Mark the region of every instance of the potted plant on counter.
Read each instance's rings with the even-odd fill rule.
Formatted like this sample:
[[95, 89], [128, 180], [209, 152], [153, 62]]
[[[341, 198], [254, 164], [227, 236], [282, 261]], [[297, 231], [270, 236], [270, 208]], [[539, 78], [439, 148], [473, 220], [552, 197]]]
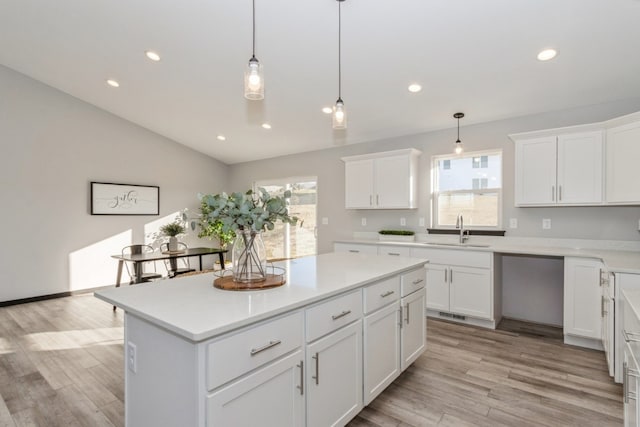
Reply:
[[261, 282], [266, 280], [266, 253], [261, 233], [265, 230], [273, 230], [276, 222], [280, 221], [294, 225], [298, 222], [298, 217], [290, 216], [288, 210], [288, 200], [291, 196], [291, 191], [285, 191], [282, 197], [272, 197], [265, 189], [260, 188], [258, 192], [248, 191], [244, 193], [235, 192], [229, 195], [225, 193], [201, 196], [201, 202], [207, 212], [205, 220], [214, 225], [221, 223], [220, 234], [235, 232], [235, 238], [232, 253], [232, 263], [233, 281], [243, 283]]
[[379, 241], [391, 241], [406, 242], [410, 242], [414, 241], [415, 237], [415, 232], [407, 230], [381, 230], [377, 233], [379, 233]]
[[169, 237], [168, 248], [170, 252], [178, 252], [178, 243], [177, 236], [186, 232], [185, 227], [179, 222], [176, 221], [162, 226], [158, 229], [162, 234]]

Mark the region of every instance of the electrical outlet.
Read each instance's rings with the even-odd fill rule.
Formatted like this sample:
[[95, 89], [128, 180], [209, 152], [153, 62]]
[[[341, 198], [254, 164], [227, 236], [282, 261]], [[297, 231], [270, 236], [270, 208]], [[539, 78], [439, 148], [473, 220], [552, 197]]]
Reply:
[[361, 224], [362, 226], [366, 226], [367, 224], [367, 220], [364, 216], [361, 220]]
[[518, 222], [517, 218], [510, 218], [509, 226], [511, 229], [515, 229], [518, 228]]
[[329, 224], [329, 220], [328, 217], [322, 217], [322, 225], [327, 225]]
[[424, 227], [425, 225], [425, 219], [424, 217], [420, 217], [419, 220], [419, 225], [420, 227]]
[[545, 229], [551, 229], [551, 219], [543, 219], [542, 222], [542, 228]]
[[127, 342], [127, 365], [129, 370], [133, 373], [137, 373], [137, 348], [135, 344], [131, 342]]
[[402, 217], [400, 219], [400, 225], [402, 226], [406, 226], [406, 218]]

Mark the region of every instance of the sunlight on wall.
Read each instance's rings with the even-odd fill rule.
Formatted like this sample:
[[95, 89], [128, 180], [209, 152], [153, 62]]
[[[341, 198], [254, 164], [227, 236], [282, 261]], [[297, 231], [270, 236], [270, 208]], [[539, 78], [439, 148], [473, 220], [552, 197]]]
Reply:
[[97, 287], [111, 285], [116, 283], [116, 278], [118, 261], [110, 256], [121, 253], [122, 248], [132, 243], [132, 230], [130, 229], [123, 232], [98, 242], [69, 254], [69, 266], [70, 276], [69, 290], [71, 291]]

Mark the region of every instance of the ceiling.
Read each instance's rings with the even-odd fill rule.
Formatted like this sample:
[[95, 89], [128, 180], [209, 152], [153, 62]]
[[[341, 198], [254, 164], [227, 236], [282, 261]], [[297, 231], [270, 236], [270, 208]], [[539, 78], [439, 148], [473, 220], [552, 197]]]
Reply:
[[[243, 98], [243, 71], [251, 55], [251, 0], [56, 0], [0, 0], [0, 64], [4, 65], [228, 164], [454, 127], [453, 112], [464, 111], [461, 126], [524, 115], [608, 102], [640, 96], [640, 0], [348, 0], [342, 4], [343, 97], [348, 113], [348, 130], [332, 131], [330, 116], [320, 111], [337, 100], [337, 2], [333, 0], [256, 0], [256, 55], [265, 68], [266, 93], [264, 101], [250, 101]], [[536, 54], [545, 47], [556, 47], [559, 56], [548, 62], [537, 61]], [[145, 57], [145, 50], [157, 51], [163, 58], [156, 64]], [[419, 82], [424, 89], [415, 95], [406, 90], [409, 83]], [[121, 85], [114, 90], [104, 82], [111, 77]], [[263, 121], [272, 124], [271, 131], [261, 128]], [[218, 134], [226, 135], [226, 142], [215, 139]]]

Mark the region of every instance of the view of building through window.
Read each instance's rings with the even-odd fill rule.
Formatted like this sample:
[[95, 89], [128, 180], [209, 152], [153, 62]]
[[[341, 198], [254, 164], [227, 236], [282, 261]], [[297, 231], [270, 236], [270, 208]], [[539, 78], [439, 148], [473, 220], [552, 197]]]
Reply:
[[288, 258], [294, 258], [316, 254], [317, 250], [316, 225], [317, 197], [317, 177], [306, 177], [256, 182], [256, 188], [262, 187], [274, 196], [282, 196], [286, 190], [290, 190], [292, 194], [290, 199], [289, 210], [290, 215], [298, 217], [301, 222], [294, 226], [277, 222], [274, 230], [264, 232], [263, 236], [268, 260]]
[[502, 169], [501, 152], [488, 152], [486, 153], [469, 153], [462, 155], [439, 156], [434, 158], [433, 163], [434, 176], [433, 181], [433, 227], [455, 227], [457, 215], [463, 214], [465, 226], [486, 227], [500, 227]]

